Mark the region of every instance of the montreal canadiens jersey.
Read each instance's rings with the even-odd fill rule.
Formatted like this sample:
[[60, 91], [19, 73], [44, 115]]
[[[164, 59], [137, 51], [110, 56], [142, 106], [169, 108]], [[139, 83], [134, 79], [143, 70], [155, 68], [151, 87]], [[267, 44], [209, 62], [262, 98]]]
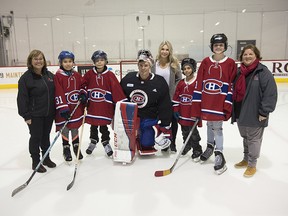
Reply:
[[[56, 127], [56, 131], [60, 130], [60, 129], [64, 124], [66, 120], [59, 115], [61, 111], [69, 109], [70, 113], [74, 110], [75, 107], [78, 102], [78, 96], [80, 91], [81, 83], [81, 76], [77, 71], [72, 71], [71, 75], [67, 75], [63, 70], [60, 69], [59, 68], [54, 77], [55, 89], [55, 93], [56, 115], [55, 119]], [[71, 118], [68, 124], [67, 123], [67, 128], [78, 128], [82, 125], [83, 111], [83, 106], [84, 105], [80, 104]]]
[[119, 101], [128, 101], [121, 87], [119, 82], [113, 72], [106, 69], [103, 73], [99, 73], [95, 70], [95, 66], [90, 70], [84, 75], [81, 91], [85, 91], [88, 97], [87, 114], [85, 120], [86, 123], [97, 126], [102, 125], [109, 125], [114, 117], [114, 112], [115, 104]]
[[162, 125], [166, 126], [170, 125], [172, 116], [172, 105], [169, 93], [169, 88], [164, 78], [160, 76], [152, 73], [150, 79], [146, 80], [140, 80], [138, 72], [129, 72], [121, 81], [121, 85], [126, 95], [130, 101], [138, 105], [138, 116], [141, 118], [159, 119]]
[[[176, 87], [172, 102], [173, 104], [173, 111], [175, 112], [179, 112], [180, 116], [179, 117], [179, 124], [185, 126], [193, 126], [195, 119], [191, 117], [192, 98], [196, 82], [196, 78], [194, 78], [188, 82], [184, 79], [180, 80]], [[201, 127], [201, 124], [197, 124], [200, 125]]]
[[232, 109], [232, 82], [235, 77], [236, 73], [236, 65], [234, 60], [230, 58], [226, 57], [221, 60], [217, 62], [211, 57], [206, 57], [201, 63], [198, 71], [195, 89], [193, 94], [191, 114], [194, 117], [201, 117], [201, 119], [209, 121], [216, 121], [227, 120], [230, 118]]

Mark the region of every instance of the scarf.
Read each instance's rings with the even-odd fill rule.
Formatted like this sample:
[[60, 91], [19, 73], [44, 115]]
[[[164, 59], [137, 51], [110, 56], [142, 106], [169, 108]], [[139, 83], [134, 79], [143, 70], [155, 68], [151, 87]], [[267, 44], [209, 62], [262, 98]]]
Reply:
[[256, 59], [251, 65], [247, 66], [246, 66], [242, 63], [241, 62], [240, 71], [240, 75], [237, 81], [236, 82], [234, 87], [233, 98], [234, 101], [238, 102], [242, 101], [245, 95], [246, 91], [246, 80], [245, 78], [252, 72], [256, 69], [259, 63], [259, 59]]

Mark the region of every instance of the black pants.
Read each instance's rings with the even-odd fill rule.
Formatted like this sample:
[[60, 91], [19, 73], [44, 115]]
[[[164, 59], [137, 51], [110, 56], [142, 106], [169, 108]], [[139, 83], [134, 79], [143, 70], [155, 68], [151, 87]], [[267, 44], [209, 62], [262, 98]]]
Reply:
[[44, 155], [49, 147], [50, 145], [50, 134], [54, 118], [54, 116], [49, 116], [47, 117], [32, 117], [32, 122], [29, 126], [28, 124], [30, 134], [29, 145], [29, 151], [33, 161], [40, 161], [40, 148], [42, 151], [42, 155]]
[[[186, 146], [189, 146], [193, 148], [193, 151], [197, 150], [198, 151], [202, 150], [202, 148], [200, 144], [199, 143], [201, 139], [200, 134], [199, 136], [199, 132], [197, 128], [196, 126]], [[184, 142], [185, 142], [192, 128], [192, 126], [183, 126], [181, 125], [182, 134]]]
[[175, 144], [176, 136], [177, 136], [178, 126], [178, 121], [174, 116], [173, 114], [172, 119], [171, 129], [172, 133], [172, 144]]
[[[108, 129], [108, 126], [106, 125], [102, 125], [104, 126], [99, 126], [100, 131], [101, 135], [101, 141], [102, 143], [106, 141], [109, 141], [110, 139], [110, 133]], [[90, 130], [90, 139], [92, 139], [96, 140], [97, 144], [99, 141], [98, 130], [98, 126], [91, 125]]]

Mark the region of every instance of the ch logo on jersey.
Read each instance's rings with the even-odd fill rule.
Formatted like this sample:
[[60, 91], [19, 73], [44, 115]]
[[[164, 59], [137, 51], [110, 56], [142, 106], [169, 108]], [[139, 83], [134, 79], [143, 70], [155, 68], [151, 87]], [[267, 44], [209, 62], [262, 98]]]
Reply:
[[148, 101], [148, 97], [146, 93], [144, 91], [137, 89], [135, 90], [133, 90], [130, 94], [131, 102], [136, 103], [138, 106], [138, 108], [142, 108], [146, 106]]
[[92, 89], [90, 92], [90, 97], [91, 101], [96, 102], [101, 102], [105, 101], [105, 97], [106, 93], [105, 91], [101, 89], [95, 88], [96, 89]]
[[203, 86], [203, 91], [208, 94], [220, 94], [222, 92], [221, 89], [223, 85], [223, 83], [215, 79], [208, 79], [204, 81]]
[[192, 101], [192, 95], [186, 94], [182, 94], [180, 98], [180, 101], [182, 105], [191, 105]]
[[79, 91], [78, 90], [74, 90], [74, 91], [69, 92], [67, 96], [66, 96], [68, 104], [77, 104], [78, 100]]

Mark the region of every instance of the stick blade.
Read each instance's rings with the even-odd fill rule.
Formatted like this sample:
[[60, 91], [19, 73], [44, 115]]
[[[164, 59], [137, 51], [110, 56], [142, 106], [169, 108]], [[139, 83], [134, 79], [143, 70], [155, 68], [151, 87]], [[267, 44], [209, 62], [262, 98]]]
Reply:
[[171, 174], [171, 169], [167, 169], [169, 170], [160, 170], [155, 172], [154, 175], [156, 177], [160, 177], [165, 176]]
[[71, 189], [73, 187], [75, 180], [74, 178], [73, 180], [67, 187], [67, 191]]
[[28, 184], [26, 183], [13, 190], [11, 197], [12, 195], [12, 197], [18, 193], [19, 192], [26, 188]]

